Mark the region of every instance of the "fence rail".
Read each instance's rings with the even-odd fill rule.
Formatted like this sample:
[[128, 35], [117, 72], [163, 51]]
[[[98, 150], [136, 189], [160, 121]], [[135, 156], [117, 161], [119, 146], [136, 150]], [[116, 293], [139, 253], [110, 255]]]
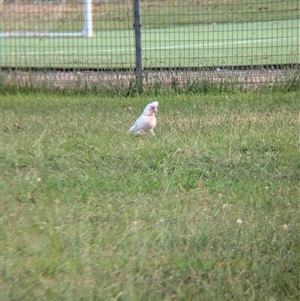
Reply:
[[[298, 0], [267, 0], [263, 1], [253, 0], [167, 0], [163, 1], [125, 0], [91, 0], [51, 0], [3, 0], [0, 5], [1, 26], [0, 30], [2, 37], [0, 41], [1, 53], [0, 66], [4, 69], [32, 69], [103, 70], [135, 70], [140, 78], [145, 70], [201, 70], [206, 69], [221, 70], [238, 69], [242, 67], [273, 66], [294, 66], [300, 63], [300, 5]], [[81, 34], [86, 28], [87, 20], [90, 21], [91, 39]], [[84, 12], [91, 9], [90, 18]]]

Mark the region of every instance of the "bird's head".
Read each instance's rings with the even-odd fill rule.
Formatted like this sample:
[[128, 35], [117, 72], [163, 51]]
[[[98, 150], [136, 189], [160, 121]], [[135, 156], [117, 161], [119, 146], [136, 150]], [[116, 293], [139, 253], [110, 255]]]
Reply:
[[144, 110], [144, 115], [149, 116], [155, 114], [153, 113], [157, 113], [158, 106], [158, 102], [156, 101], [153, 102], [147, 105], [145, 109]]

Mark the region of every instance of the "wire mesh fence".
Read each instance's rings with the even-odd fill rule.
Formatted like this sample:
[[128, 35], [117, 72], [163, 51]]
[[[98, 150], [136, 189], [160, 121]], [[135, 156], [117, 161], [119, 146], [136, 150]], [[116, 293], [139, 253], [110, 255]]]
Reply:
[[238, 1], [177, 1], [176, 5], [165, 2], [161, 2], [149, 9], [142, 9], [145, 28], [143, 35], [144, 56], [147, 60], [144, 65], [195, 67], [208, 66], [218, 67], [227, 66], [259, 65], [295, 63], [299, 60], [299, 18], [299, 14], [296, 2], [266, 1]]
[[[170, 76], [199, 78], [209, 73], [214, 80], [232, 73], [242, 81], [252, 82], [284, 80], [286, 71], [279, 70], [282, 66], [289, 67], [292, 71], [298, 68], [300, 60], [300, 5], [298, 0], [221, 0], [164, 0], [141, 1], [115, 0], [1, 0], [1, 26], [0, 30], [1, 66], [3, 70], [20, 70], [19, 74], [26, 69], [47, 70], [47, 75], [63, 81], [73, 80], [80, 70], [80, 76], [85, 76], [93, 81], [102, 76], [111, 80], [118, 78], [133, 78], [140, 67], [145, 78], [170, 78]], [[138, 2], [141, 22], [138, 26], [134, 6]], [[137, 45], [140, 41], [140, 53], [137, 53]], [[141, 38], [135, 39], [139, 30]], [[68, 75], [62, 71], [74, 72]], [[37, 78], [45, 78], [38, 73]], [[140, 66], [136, 66], [140, 58]]]

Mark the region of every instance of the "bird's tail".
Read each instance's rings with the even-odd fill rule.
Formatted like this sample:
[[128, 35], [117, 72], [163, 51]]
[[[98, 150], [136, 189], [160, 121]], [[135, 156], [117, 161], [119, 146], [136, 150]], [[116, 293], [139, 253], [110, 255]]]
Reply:
[[129, 134], [134, 132], [134, 126], [133, 126], [126, 132]]

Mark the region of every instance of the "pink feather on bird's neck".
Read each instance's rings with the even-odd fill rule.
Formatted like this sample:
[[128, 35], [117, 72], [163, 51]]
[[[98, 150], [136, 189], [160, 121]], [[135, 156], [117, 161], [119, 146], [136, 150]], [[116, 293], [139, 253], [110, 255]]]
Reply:
[[151, 117], [155, 116], [156, 110], [157, 110], [157, 106], [158, 102], [157, 105], [155, 102], [150, 104], [145, 108], [144, 113], [143, 115], [148, 117], [153, 116]]

